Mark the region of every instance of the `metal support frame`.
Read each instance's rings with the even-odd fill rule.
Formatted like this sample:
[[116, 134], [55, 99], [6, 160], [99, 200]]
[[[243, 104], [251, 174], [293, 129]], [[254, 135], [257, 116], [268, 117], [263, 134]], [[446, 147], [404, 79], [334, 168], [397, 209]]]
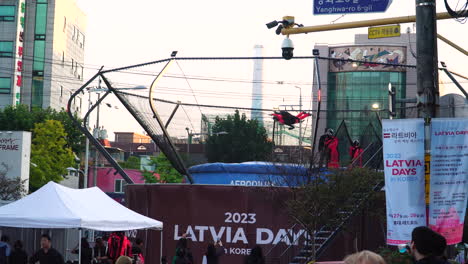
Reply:
[[175, 107], [170, 116], [166, 122], [165, 126], [166, 130], [169, 125], [173, 117], [178, 109], [180, 105], [179, 102], [178, 102]]
[[163, 131], [164, 136], [165, 136], [170, 147], [174, 152], [176, 156], [176, 158], [185, 172], [187, 178], [192, 185], [195, 182], [189, 173], [176, 149], [175, 145], [172, 141], [167, 132], [166, 127], [163, 123], [158, 113], [157, 113], [155, 105], [154, 106], [153, 94], [152, 92], [158, 82], [163, 76], [165, 72], [171, 64], [175, 61], [175, 57], [171, 57], [167, 62], [163, 69], [160, 72], [156, 77], [152, 83], [149, 90], [149, 101], [150, 107], [154, 115], [154, 117], [160, 126]]
[[449, 70], [445, 67], [440, 68], [444, 71], [451, 80], [463, 94], [464, 95], [467, 100], [468, 98], [468, 94], [465, 90], [460, 84], [453, 76]]
[[71, 105], [76, 96], [80, 93], [94, 80], [102, 74], [101, 72], [102, 68], [95, 75], [76, 91], [72, 94], [68, 102], [67, 107], [68, 111], [67, 112], [75, 126], [77, 126], [96, 148], [116, 170], [126, 182], [128, 184], [133, 184], [133, 181], [126, 173], [122, 168], [105, 149], [97, 139], [89, 132], [87, 128], [82, 125], [73, 115], [71, 112]]
[[312, 142], [312, 148], [310, 162], [310, 169], [312, 169], [314, 165], [314, 154], [316, 150], [315, 149], [318, 128], [320, 116], [321, 106], [321, 84], [320, 73], [319, 68], [318, 57], [314, 57], [314, 69], [315, 75], [317, 78], [318, 89], [317, 98], [318, 102], [317, 107], [316, 117], [313, 137]]
[[[376, 26], [394, 24], [407, 23], [411, 23], [416, 22], [416, 16], [400, 16], [402, 17], [382, 18], [383, 19], [366, 20], [350, 22], [330, 24], [313, 26], [298, 27], [292, 28], [283, 28], [280, 34], [285, 35], [300, 34], [305, 33], [336, 30], [346, 29]], [[445, 12], [435, 14], [437, 20], [452, 19], [453, 17], [449, 13]]]

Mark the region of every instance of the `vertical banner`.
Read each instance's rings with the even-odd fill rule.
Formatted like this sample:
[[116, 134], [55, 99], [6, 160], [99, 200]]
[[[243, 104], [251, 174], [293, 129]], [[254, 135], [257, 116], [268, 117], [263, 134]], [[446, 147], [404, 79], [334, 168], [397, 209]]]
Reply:
[[432, 153], [431, 166], [430, 198], [429, 215], [429, 224], [430, 228], [442, 234], [446, 239], [449, 245], [461, 242], [463, 233], [464, 220], [467, 206], [468, 176], [468, 118], [451, 118], [449, 119], [432, 119], [431, 144], [431, 155]]
[[23, 75], [22, 77], [23, 65], [23, 49], [25, 21], [25, 11], [26, 7], [25, 0], [19, 0], [18, 3], [17, 24], [15, 54], [15, 61], [14, 76], [15, 80], [13, 83], [13, 98], [12, 105], [19, 105], [21, 102], [21, 93], [22, 83]]
[[411, 240], [411, 232], [416, 226], [426, 226], [426, 215], [424, 177], [424, 120], [420, 119], [405, 119], [403, 120], [383, 120], [382, 126], [383, 136], [383, 156], [384, 162], [385, 184], [387, 219], [387, 244], [392, 245], [404, 244]]

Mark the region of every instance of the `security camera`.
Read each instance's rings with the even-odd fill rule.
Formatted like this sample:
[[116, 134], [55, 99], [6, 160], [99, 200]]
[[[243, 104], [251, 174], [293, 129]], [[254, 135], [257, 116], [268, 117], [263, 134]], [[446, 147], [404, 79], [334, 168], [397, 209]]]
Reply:
[[282, 47], [282, 56], [284, 59], [289, 60], [293, 57], [293, 53], [294, 47], [292, 40], [289, 39], [289, 37], [287, 37], [283, 40]]

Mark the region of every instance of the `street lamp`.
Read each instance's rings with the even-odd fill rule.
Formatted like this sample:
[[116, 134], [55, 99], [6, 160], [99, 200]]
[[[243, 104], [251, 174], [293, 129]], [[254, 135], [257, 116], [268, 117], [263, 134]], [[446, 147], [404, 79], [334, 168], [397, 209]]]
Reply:
[[[85, 172], [79, 169], [73, 167], [69, 167], [65, 169], [70, 173], [71, 172], [76, 172], [78, 177], [78, 189], [79, 187], [79, 174], [81, 173], [83, 176], [83, 180], [84, 182], [87, 176], [86, 174], [85, 176]], [[87, 186], [84, 186], [84, 188], [87, 188]]]
[[380, 110], [380, 106], [379, 103], [373, 103], [371, 106], [372, 110], [375, 111], [380, 124], [382, 123], [381, 116], [380, 118], [380, 113], [379, 113], [381, 109]]
[[191, 139], [191, 135], [190, 130], [187, 126], [186, 129], [188, 138], [187, 136], [187, 160], [189, 160], [189, 158], [190, 154], [189, 154]]
[[[91, 93], [96, 92], [98, 96], [97, 103], [98, 103], [97, 107], [97, 111], [95, 127], [95, 131], [93, 131], [93, 136], [97, 138], [100, 136], [99, 129], [100, 106], [99, 102], [101, 98], [101, 92], [105, 92], [109, 90], [105, 87], [101, 87], [101, 80], [100, 78], [97, 87], [88, 87], [85, 89], [89, 92], [88, 105], [88, 111], [84, 118], [84, 126], [89, 130], [88, 124], [89, 120], [88, 116], [90, 113], [92, 104], [91, 99]], [[85, 187], [88, 187], [88, 181], [87, 177], [89, 173], [89, 140], [86, 136], [85, 159], [84, 169], [85, 179], [84, 183]], [[95, 150], [94, 174], [93, 177], [93, 186], [97, 186], [97, 172], [98, 156], [98, 152], [99, 151]], [[129, 88], [118, 88], [115, 90], [136, 90], [149, 89], [142, 85]], [[105, 103], [106, 107], [118, 109], [118, 107], [114, 105], [114, 108], [110, 103]]]

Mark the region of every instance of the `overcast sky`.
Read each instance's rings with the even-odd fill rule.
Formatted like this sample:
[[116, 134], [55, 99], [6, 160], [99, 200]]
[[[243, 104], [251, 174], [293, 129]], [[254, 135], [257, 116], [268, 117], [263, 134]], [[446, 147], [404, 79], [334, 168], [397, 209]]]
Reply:
[[[263, 45], [263, 56], [280, 56], [283, 37], [266, 28], [265, 23], [275, 20], [279, 20], [286, 15], [295, 16], [297, 22], [307, 26], [329, 24], [337, 19], [336, 23], [415, 14], [415, 0], [394, 0], [386, 13], [358, 15], [331, 15], [313, 16], [312, 11], [313, 0], [297, 0], [293, 1], [275, 0], [244, 0], [230, 1], [208, 0], [174, 0], [168, 1], [146, 0], [77, 0], [78, 4], [87, 15], [85, 62], [87, 69], [86, 79], [96, 72], [95, 68], [102, 65], [106, 68], [110, 68], [167, 58], [173, 50], [177, 50], [180, 57], [207, 56], [254, 56], [253, 46], [257, 44]], [[299, 56], [309, 56], [315, 43], [341, 44], [353, 43], [355, 33], [367, 33], [367, 28], [291, 35], [295, 48], [294, 55]], [[240, 79], [252, 79], [252, 66], [224, 63], [219, 68], [230, 68], [229, 74], [218, 70], [203, 71], [199, 68], [210, 69], [207, 64], [200, 63], [191, 65], [182, 63], [174, 68], [174, 74], [212, 76]], [[304, 63], [281, 61], [284, 71], [276, 70], [275, 74], [265, 74], [264, 79], [278, 81], [282, 79], [295, 80], [302, 84], [302, 92], [305, 97], [308, 93], [307, 82], [312, 82], [312, 65]], [[438, 22], [438, 33], [468, 50], [468, 26], [450, 19]], [[445, 61], [450, 69], [468, 76], [467, 57], [439, 40], [439, 60]], [[115, 131], [143, 131], [128, 124], [118, 124], [110, 121], [111, 115], [100, 122], [110, 131], [111, 140]], [[218, 101], [229, 100], [231, 92], [236, 92], [236, 86], [224, 87], [221, 92], [218, 84]], [[119, 76], [119, 81], [130, 86], [144, 83], [146, 79]], [[284, 93], [297, 99], [300, 90], [289, 87]], [[443, 0], [437, 0], [437, 12], [446, 12]], [[193, 90], [199, 89], [194, 82], [190, 83], [186, 81], [185, 86]], [[408, 27], [414, 32], [414, 24], [402, 24], [402, 32]], [[171, 96], [168, 91], [168, 98], [177, 99], [177, 93]], [[459, 0], [448, 0], [454, 7]], [[109, 114], [102, 110], [104, 116]], [[296, 77], [295, 72], [302, 75]], [[266, 69], [270, 64], [263, 65]], [[248, 107], [248, 102], [242, 105]]]

